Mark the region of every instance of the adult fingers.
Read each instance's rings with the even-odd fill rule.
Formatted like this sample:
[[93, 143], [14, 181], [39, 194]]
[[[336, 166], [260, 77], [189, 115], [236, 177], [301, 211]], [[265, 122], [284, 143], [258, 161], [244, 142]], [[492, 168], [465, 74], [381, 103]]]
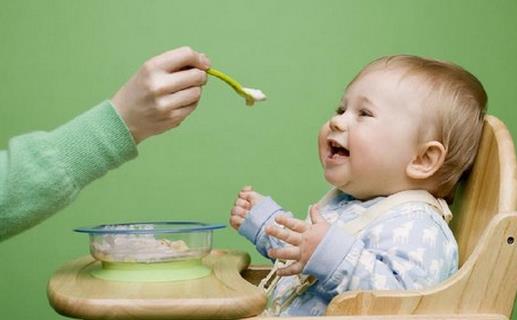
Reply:
[[287, 246], [287, 247], [272, 249], [268, 250], [268, 255], [273, 258], [277, 259], [290, 260], [298, 260], [300, 257], [300, 249], [297, 247]]
[[248, 210], [244, 209], [245, 208], [234, 206], [231, 211], [231, 215], [239, 216], [245, 218], [248, 213]]
[[201, 86], [205, 84], [207, 80], [207, 76], [206, 72], [196, 68], [192, 68], [180, 71], [170, 74], [169, 73], [156, 75], [152, 82], [150, 84], [150, 90], [158, 96], [174, 93], [181, 90], [191, 87]]
[[178, 109], [174, 109], [174, 110], [170, 112], [169, 117], [172, 122], [177, 121], [177, 120], [181, 121], [194, 111], [197, 106], [197, 102], [186, 106], [182, 107]]
[[185, 119], [187, 117], [194, 111], [198, 104], [196, 103], [190, 105], [176, 109], [164, 116], [164, 118], [157, 124], [164, 129], [162, 131], [170, 130], [169, 129], [178, 127]]
[[307, 224], [304, 222], [298, 219], [292, 218], [284, 215], [280, 215], [275, 218], [275, 220], [278, 224], [282, 225], [291, 230], [299, 233], [303, 233], [307, 228]]
[[201, 87], [192, 87], [176, 92], [172, 94], [162, 96], [157, 99], [157, 103], [158, 107], [163, 114], [172, 115], [172, 112], [179, 109], [183, 107], [191, 106], [193, 104], [197, 103], [200, 99], [202, 91]]
[[210, 60], [203, 54], [196, 51], [189, 47], [183, 47], [165, 52], [155, 57], [150, 59], [148, 63], [152, 67], [156, 66], [161, 69], [171, 72], [178, 71], [184, 68], [189, 66], [198, 68], [204, 70], [208, 69], [211, 65]]
[[266, 233], [269, 235], [279, 239], [288, 243], [294, 246], [296, 246], [300, 245], [302, 241], [302, 237], [300, 233], [298, 233], [291, 231], [287, 229], [279, 228], [272, 225], [271, 225], [266, 228]]

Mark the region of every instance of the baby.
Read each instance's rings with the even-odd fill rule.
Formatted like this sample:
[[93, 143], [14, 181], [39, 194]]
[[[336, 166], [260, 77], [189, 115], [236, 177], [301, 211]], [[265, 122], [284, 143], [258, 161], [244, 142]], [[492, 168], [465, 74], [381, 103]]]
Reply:
[[455, 187], [460, 177], [472, 164], [477, 151], [482, 129], [487, 97], [482, 85], [473, 75], [454, 64], [412, 56], [401, 55], [381, 58], [370, 63], [348, 85], [337, 112], [321, 129], [319, 135], [319, 153], [326, 180], [335, 187], [316, 204], [311, 206], [309, 216], [305, 221], [296, 219], [271, 199], [256, 192], [250, 187], [243, 187], [231, 212], [230, 224], [241, 234], [254, 243], [261, 254], [277, 261], [274, 269], [281, 279], [272, 283], [267, 291], [271, 296], [267, 314], [293, 316], [324, 314], [328, 304], [334, 296], [348, 290], [407, 290], [431, 287], [450, 277], [458, 269], [458, 247], [453, 235], [447, 224], [452, 216], [443, 198], [452, 199]]

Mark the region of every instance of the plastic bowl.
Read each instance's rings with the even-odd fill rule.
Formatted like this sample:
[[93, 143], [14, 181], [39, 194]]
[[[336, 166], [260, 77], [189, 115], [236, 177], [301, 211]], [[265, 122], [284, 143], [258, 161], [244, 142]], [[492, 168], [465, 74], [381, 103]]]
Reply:
[[103, 262], [116, 263], [145, 263], [168, 262], [190, 259], [200, 259], [209, 253], [212, 247], [212, 234], [213, 230], [224, 228], [224, 224], [211, 225], [199, 222], [177, 221], [169, 222], [144, 222], [102, 225], [90, 227], [82, 227], [73, 230], [82, 233], [88, 233], [90, 237], [90, 253], [96, 259]]

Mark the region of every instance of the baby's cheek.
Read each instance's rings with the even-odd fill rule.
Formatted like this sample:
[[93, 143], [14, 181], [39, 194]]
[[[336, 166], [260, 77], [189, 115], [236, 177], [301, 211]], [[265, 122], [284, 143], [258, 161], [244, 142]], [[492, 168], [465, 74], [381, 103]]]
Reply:
[[320, 131], [319, 135], [318, 136], [318, 153], [322, 164], [323, 166], [323, 161], [326, 156], [327, 156], [328, 150], [327, 144], [328, 130], [325, 130], [325, 124]]
[[358, 134], [351, 132], [348, 136], [348, 146], [352, 159], [359, 158], [363, 157], [365, 154], [365, 144], [367, 144], [367, 142], [363, 142], [361, 136]]
[[318, 136], [319, 146], [321, 147], [325, 142], [326, 144], [326, 140], [330, 132], [329, 123], [327, 122], [321, 127]]
[[366, 171], [374, 170], [374, 164], [378, 161], [382, 161], [382, 151], [377, 148], [376, 146], [372, 145], [367, 142], [362, 142], [359, 140], [352, 141], [352, 139], [349, 140], [350, 156], [350, 162], [354, 171], [359, 170], [368, 170]]

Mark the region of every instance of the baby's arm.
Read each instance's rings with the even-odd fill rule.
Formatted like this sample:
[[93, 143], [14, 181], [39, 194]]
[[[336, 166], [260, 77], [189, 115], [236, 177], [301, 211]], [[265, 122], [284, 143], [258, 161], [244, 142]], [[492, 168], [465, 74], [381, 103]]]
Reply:
[[292, 217], [291, 213], [284, 210], [274, 201], [270, 197], [266, 197], [254, 191], [251, 187], [247, 186], [242, 189], [238, 196], [234, 206], [231, 211], [230, 224], [243, 236], [252, 242], [263, 256], [270, 258], [267, 253], [270, 249], [286, 246], [284, 242], [277, 239], [266, 234], [265, 230], [268, 225], [275, 223], [274, 218], [280, 215]]
[[429, 287], [443, 281], [455, 271], [457, 264], [457, 249], [455, 241], [450, 234], [445, 233], [438, 220], [438, 216], [432, 217], [429, 212], [421, 211], [398, 215], [380, 222], [368, 229], [361, 235], [354, 237], [341, 228], [338, 223], [333, 224], [305, 267], [304, 273], [314, 275], [318, 279], [317, 290], [326, 295], [330, 298], [345, 291], [358, 289], [367, 290], [419, 289], [425, 287]]

